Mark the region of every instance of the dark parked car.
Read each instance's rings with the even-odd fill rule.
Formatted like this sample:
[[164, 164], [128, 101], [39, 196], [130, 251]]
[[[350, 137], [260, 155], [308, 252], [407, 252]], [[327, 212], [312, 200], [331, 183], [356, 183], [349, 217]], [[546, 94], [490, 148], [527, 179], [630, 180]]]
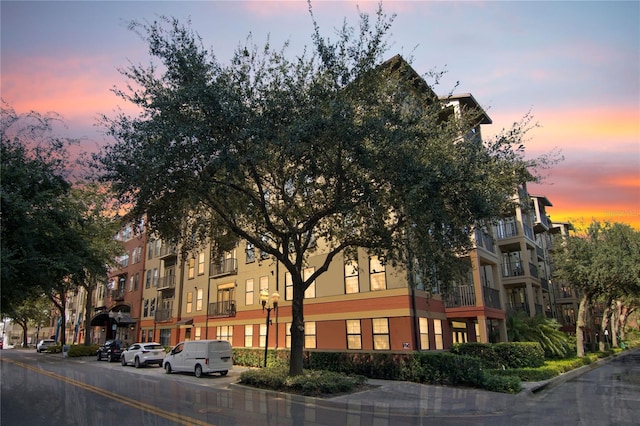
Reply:
[[104, 344], [98, 348], [97, 353], [97, 360], [100, 361], [106, 359], [110, 362], [112, 362], [120, 360], [122, 352], [124, 348], [122, 342], [119, 340], [107, 340]]

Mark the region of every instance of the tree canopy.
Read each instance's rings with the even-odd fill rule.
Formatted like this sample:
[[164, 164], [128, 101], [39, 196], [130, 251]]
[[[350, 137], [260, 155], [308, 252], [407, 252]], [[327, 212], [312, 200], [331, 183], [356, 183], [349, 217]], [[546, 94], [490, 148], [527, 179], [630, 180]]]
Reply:
[[632, 300], [640, 295], [640, 232], [625, 224], [593, 221], [584, 235], [570, 236], [563, 245], [554, 251], [553, 256], [556, 269], [556, 276], [580, 291], [582, 298], [579, 309], [576, 334], [577, 338], [577, 351], [579, 356], [584, 356], [583, 333], [586, 326], [586, 313], [592, 302], [603, 301], [607, 310], [613, 300], [627, 299]]
[[104, 187], [72, 183], [69, 177], [69, 161], [68, 148], [73, 140], [57, 137], [54, 133], [54, 124], [61, 121], [61, 117], [54, 113], [42, 114], [35, 112], [20, 115], [3, 101], [1, 121], [1, 173], [0, 188], [2, 217], [1, 235], [2, 245], [2, 301], [1, 310], [3, 314], [23, 321], [25, 326], [32, 302], [46, 296], [57, 306], [63, 318], [65, 309], [64, 298], [66, 291], [87, 285], [89, 277], [106, 279], [106, 265], [111, 262], [119, 249], [113, 238], [117, 228], [116, 216], [107, 214], [106, 204], [111, 198]]
[[[289, 58], [286, 45], [276, 51], [268, 42], [260, 49], [250, 40], [239, 46], [229, 64], [221, 64], [192, 29], [169, 17], [146, 23], [134, 22], [130, 25], [149, 45], [150, 65], [133, 65], [121, 71], [131, 81], [125, 89], [115, 89], [116, 95], [140, 108], [138, 116], [104, 117], [104, 125], [116, 141], [96, 157], [106, 180], [113, 183], [121, 202], [130, 208], [133, 216], [147, 215], [151, 228], [166, 240], [180, 241], [186, 251], [206, 241], [218, 242], [231, 236], [245, 240], [279, 261], [291, 274], [293, 285], [293, 310], [291, 374], [302, 372], [304, 290], [326, 270], [336, 255], [359, 247], [384, 256], [386, 260], [419, 267], [423, 275], [444, 280], [455, 270], [459, 254], [470, 247], [471, 227], [479, 220], [496, 217], [511, 201], [517, 185], [530, 178], [523, 158], [522, 129], [518, 126], [485, 143], [473, 135], [479, 124], [478, 111], [466, 110], [461, 116], [443, 102], [402, 57], [385, 58], [387, 33], [393, 21], [379, 9], [375, 19], [361, 13], [358, 30], [345, 24], [338, 32], [337, 42], [324, 38], [313, 18], [312, 51]], [[309, 277], [302, 273], [311, 254], [324, 256], [325, 262]]]

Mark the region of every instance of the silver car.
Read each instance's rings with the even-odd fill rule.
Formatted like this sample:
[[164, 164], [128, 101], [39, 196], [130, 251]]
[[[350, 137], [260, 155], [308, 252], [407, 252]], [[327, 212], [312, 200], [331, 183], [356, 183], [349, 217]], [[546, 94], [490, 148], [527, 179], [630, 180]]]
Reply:
[[42, 339], [44, 340], [40, 340], [36, 347], [36, 349], [38, 353], [47, 351], [48, 347], [53, 347], [57, 345], [56, 341], [52, 339]]
[[166, 354], [164, 346], [154, 342], [149, 342], [147, 343], [136, 343], [132, 345], [124, 351], [122, 352], [121, 359], [122, 366], [133, 365], [137, 368], [142, 366], [155, 364], [161, 366]]

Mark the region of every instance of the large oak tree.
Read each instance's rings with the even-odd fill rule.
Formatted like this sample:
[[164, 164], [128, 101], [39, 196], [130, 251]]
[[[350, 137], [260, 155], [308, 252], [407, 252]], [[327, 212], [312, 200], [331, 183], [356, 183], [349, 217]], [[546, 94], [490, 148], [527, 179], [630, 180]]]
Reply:
[[[275, 50], [268, 42], [260, 49], [250, 41], [238, 48], [229, 65], [220, 63], [190, 27], [170, 18], [130, 25], [148, 44], [152, 62], [147, 66], [133, 64], [121, 72], [131, 80], [126, 89], [115, 89], [116, 94], [139, 108], [139, 115], [105, 116], [105, 126], [116, 141], [97, 156], [106, 180], [112, 182], [133, 216], [147, 215], [151, 228], [166, 240], [180, 241], [186, 247], [229, 237], [246, 240], [281, 263], [291, 275], [293, 285], [290, 375], [301, 373], [304, 336], [303, 297], [308, 286], [326, 271], [337, 254], [360, 247], [384, 256], [388, 262], [400, 262], [444, 282], [457, 264], [457, 255], [469, 248], [472, 226], [479, 220], [499, 216], [511, 199], [517, 185], [530, 178], [523, 158], [522, 127], [516, 126], [487, 144], [474, 135], [481, 113], [470, 109], [460, 116], [443, 102], [405, 60], [398, 56], [385, 61], [387, 33], [392, 22], [380, 9], [374, 19], [361, 13], [357, 30], [345, 24], [337, 33], [336, 42], [323, 37], [311, 13], [314, 27], [311, 50], [290, 58], [286, 46]], [[324, 262], [308, 278], [302, 273], [311, 254], [324, 257]]]

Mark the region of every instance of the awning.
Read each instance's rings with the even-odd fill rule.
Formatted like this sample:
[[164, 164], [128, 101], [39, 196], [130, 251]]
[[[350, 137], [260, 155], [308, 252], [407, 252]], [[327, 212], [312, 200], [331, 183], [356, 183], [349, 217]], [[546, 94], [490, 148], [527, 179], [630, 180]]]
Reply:
[[119, 312], [118, 314], [114, 316], [114, 318], [117, 324], [122, 325], [127, 325], [134, 324], [137, 322], [131, 317], [130, 313], [125, 313]]
[[104, 325], [109, 323], [109, 316], [107, 312], [103, 312], [96, 315], [91, 319], [90, 324], [92, 326], [104, 326]]
[[192, 325], [193, 323], [193, 319], [191, 318], [189, 319], [185, 319], [177, 322], [176, 324], [179, 325]]

